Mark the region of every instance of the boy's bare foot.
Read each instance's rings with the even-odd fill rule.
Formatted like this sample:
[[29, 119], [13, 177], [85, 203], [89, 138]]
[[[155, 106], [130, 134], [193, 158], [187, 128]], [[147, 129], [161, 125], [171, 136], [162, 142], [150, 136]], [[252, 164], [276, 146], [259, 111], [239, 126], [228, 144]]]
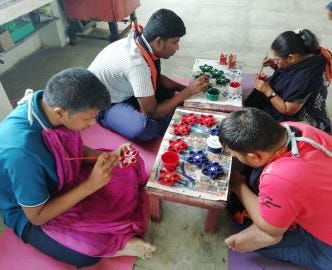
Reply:
[[239, 252], [250, 252], [262, 248], [276, 244], [282, 240], [282, 235], [276, 236], [272, 236], [263, 231], [259, 229], [256, 225], [252, 224], [252, 225], [238, 233], [232, 235], [225, 239], [226, 245], [233, 250]]
[[131, 238], [133, 239], [129, 240], [123, 250], [118, 251], [114, 256], [114, 257], [119, 256], [134, 256], [139, 257], [143, 259], [150, 259], [153, 255], [156, 250], [156, 247], [138, 238]]

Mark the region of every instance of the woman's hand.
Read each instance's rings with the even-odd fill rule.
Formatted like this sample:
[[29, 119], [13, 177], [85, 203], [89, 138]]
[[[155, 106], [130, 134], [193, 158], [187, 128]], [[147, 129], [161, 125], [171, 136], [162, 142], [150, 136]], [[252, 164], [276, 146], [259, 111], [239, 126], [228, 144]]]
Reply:
[[263, 63], [262, 63], [264, 67], [270, 67], [274, 69], [278, 68], [277, 67], [277, 66], [272, 58], [266, 57], [263, 59]]
[[269, 96], [272, 92], [273, 91], [268, 83], [263, 80], [260, 80], [257, 75], [256, 77], [254, 87], [254, 88], [262, 93], [267, 96]]

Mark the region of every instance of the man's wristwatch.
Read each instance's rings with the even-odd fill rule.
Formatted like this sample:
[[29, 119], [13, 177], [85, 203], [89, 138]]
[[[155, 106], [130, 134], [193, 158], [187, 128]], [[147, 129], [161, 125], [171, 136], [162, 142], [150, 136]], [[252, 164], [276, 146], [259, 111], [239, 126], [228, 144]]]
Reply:
[[276, 96], [277, 95], [273, 90], [271, 93], [267, 98], [269, 100], [270, 100]]

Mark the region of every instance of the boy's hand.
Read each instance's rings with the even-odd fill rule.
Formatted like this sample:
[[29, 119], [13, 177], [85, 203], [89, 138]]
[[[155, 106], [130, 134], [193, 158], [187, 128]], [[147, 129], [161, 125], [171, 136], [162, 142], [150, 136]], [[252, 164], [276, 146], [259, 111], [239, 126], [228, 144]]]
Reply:
[[90, 181], [92, 185], [93, 183], [93, 188], [97, 190], [101, 188], [107, 184], [111, 179], [112, 171], [114, 167], [118, 165], [119, 160], [119, 156], [113, 153], [103, 152], [105, 153], [100, 154], [97, 160], [87, 181]]

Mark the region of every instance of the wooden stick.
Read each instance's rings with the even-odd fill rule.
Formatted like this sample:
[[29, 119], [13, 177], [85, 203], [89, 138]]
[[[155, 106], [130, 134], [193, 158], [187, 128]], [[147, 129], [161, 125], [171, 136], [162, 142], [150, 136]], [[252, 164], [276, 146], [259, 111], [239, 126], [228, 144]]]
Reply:
[[93, 157], [71, 157], [63, 158], [66, 160], [95, 160], [99, 157], [95, 157], [91, 156]]
[[[264, 62], [262, 62], [261, 68], [258, 74], [261, 74], [263, 70], [264, 67], [264, 64], [263, 64]], [[268, 49], [265, 58], [267, 58], [268, 57], [269, 50]], [[264, 60], [263, 61], [264, 61]]]

